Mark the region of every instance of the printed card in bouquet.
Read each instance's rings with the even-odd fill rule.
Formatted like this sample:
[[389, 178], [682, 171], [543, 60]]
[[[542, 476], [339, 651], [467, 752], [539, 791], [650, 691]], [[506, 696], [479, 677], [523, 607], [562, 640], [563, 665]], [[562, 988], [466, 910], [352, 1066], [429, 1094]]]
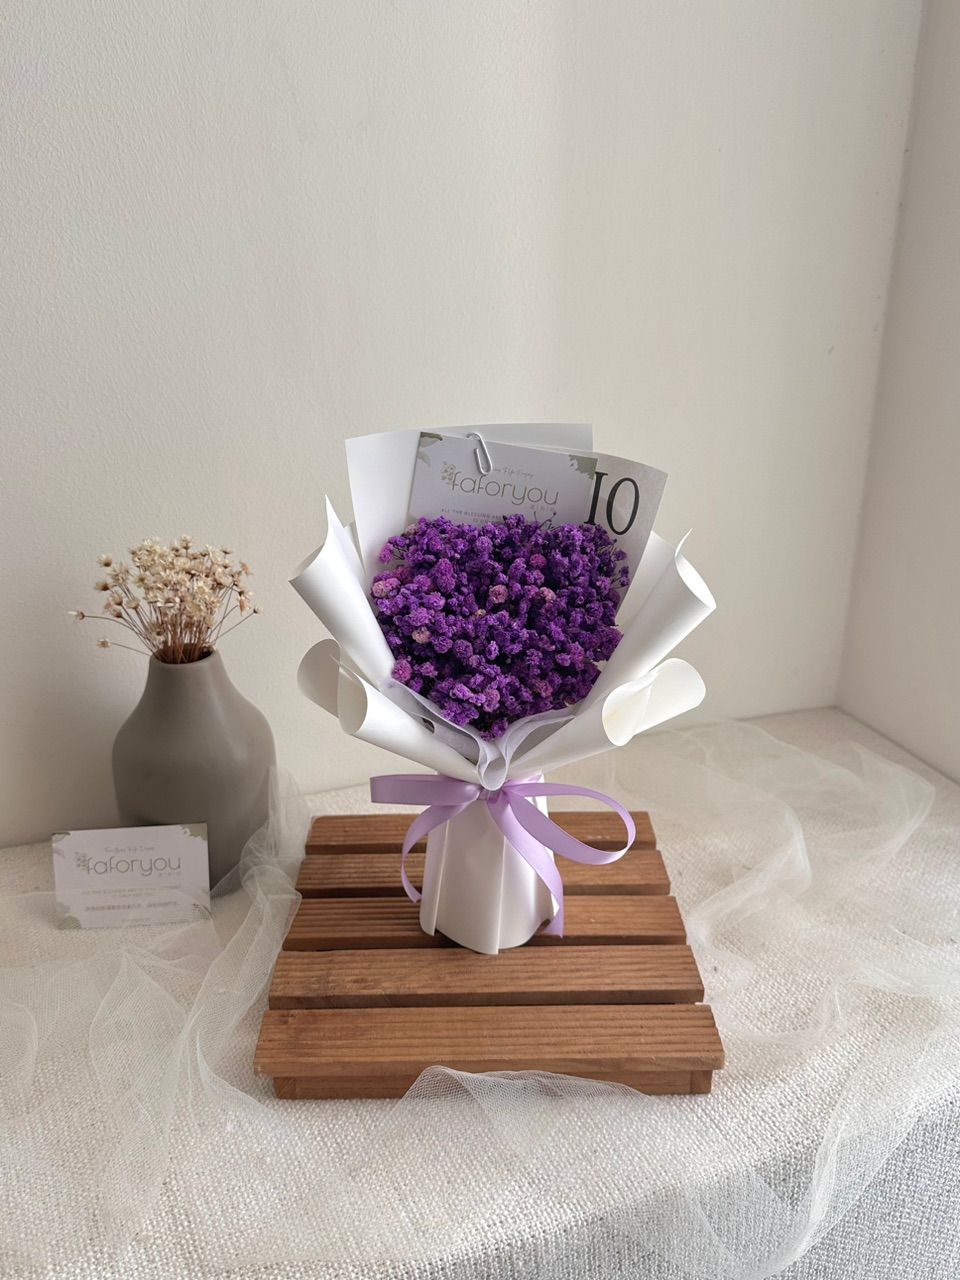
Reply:
[[[705, 688], [695, 669], [668, 654], [716, 607], [705, 583], [683, 554], [651, 531], [666, 477], [654, 467], [594, 451], [591, 428], [578, 424], [520, 424], [387, 433], [348, 441], [347, 456], [355, 525], [344, 526], [327, 502], [327, 537], [294, 574], [293, 585], [332, 634], [308, 652], [298, 674], [303, 693], [338, 719], [343, 730], [433, 772], [374, 777], [370, 791], [375, 802], [421, 806], [404, 842], [404, 857], [423, 836], [428, 846], [421, 893], [400, 869], [404, 889], [421, 907], [421, 926], [480, 952], [523, 944], [540, 928], [563, 934], [563, 888], [555, 856], [598, 865], [618, 859], [633, 841], [632, 819], [613, 796], [544, 780], [549, 771], [617, 746], [700, 703]], [[554, 795], [583, 796], [607, 806], [623, 819], [625, 842], [620, 850], [600, 850], [572, 837], [550, 819], [546, 800]]]
[[479, 429], [467, 438], [438, 432], [420, 432], [407, 521], [445, 517], [456, 523], [482, 524], [516, 514], [547, 525], [571, 523], [598, 525], [606, 530], [625, 552], [628, 575], [639, 564], [659, 507], [667, 477], [661, 470], [610, 455], [525, 446], [507, 442], [488, 443]]
[[502, 519], [507, 514], [519, 514], [531, 520], [559, 523], [583, 520], [589, 504], [597, 462], [591, 455], [503, 443], [488, 446], [480, 433], [468, 438], [423, 431], [419, 438], [407, 519], [445, 517], [457, 523], [481, 524]]

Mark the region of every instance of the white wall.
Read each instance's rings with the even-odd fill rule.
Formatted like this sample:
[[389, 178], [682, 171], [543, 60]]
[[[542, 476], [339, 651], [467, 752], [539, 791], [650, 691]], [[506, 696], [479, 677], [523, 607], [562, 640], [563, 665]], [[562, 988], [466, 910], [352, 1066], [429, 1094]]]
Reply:
[[322, 490], [347, 507], [340, 441], [348, 434], [400, 425], [549, 418], [593, 419], [601, 443], [671, 471], [660, 527], [669, 537], [696, 526], [691, 551], [722, 607], [685, 650], [708, 679], [708, 713], [742, 715], [827, 703], [835, 697], [920, 11], [918, 0], [595, 2], [255, 3], [232, 0], [25, 0], [7, 7], [0, 60], [0, 218], [3, 474], [0, 842], [112, 820], [109, 743], [136, 698], [144, 669], [131, 654], [98, 652], [64, 612], [93, 602], [94, 557], [150, 534], [226, 541], [252, 562], [265, 613], [223, 646], [236, 681], [271, 717], [283, 761], [310, 789], [358, 780], [385, 761], [341, 736], [296, 693], [295, 666], [317, 633], [284, 577], [315, 541]]
[[960, 244], [960, 8], [950, 0], [933, 0], [928, 7], [917, 71], [917, 92], [889, 309], [859, 553], [856, 566], [840, 700], [846, 709], [960, 781], [960, 538]]

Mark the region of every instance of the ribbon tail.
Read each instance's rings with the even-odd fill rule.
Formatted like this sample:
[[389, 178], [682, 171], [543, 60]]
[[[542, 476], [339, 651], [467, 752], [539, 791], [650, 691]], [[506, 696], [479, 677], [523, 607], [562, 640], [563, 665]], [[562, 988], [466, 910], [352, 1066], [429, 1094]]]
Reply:
[[370, 780], [371, 800], [375, 803], [408, 804], [423, 804], [429, 806], [414, 819], [407, 831], [402, 848], [401, 863], [401, 881], [408, 898], [416, 904], [423, 896], [411, 883], [406, 867], [408, 856], [418, 841], [459, 814], [479, 796], [480, 790], [478, 786], [441, 775], [399, 774], [373, 776]]
[[[505, 807], [510, 816], [509, 828], [498, 821], [502, 831], [544, 882], [559, 904], [557, 914], [543, 932], [548, 935], [562, 936], [564, 928], [564, 907], [562, 879], [554, 861], [543, 853], [544, 847], [571, 860], [594, 865], [602, 865], [615, 861], [631, 848], [636, 837], [635, 824], [629, 812], [613, 798], [592, 789], [563, 784], [532, 782], [507, 784], [504, 790], [506, 796]], [[573, 837], [534, 804], [529, 797], [547, 795], [581, 795], [602, 802], [622, 819], [626, 832], [626, 842], [622, 848], [609, 851], [597, 849]], [[533, 841], [531, 845], [518, 838], [516, 831], [517, 826]], [[496, 819], [497, 809], [491, 806]]]
[[562, 936], [564, 924], [564, 897], [562, 877], [543, 843], [525, 828], [512, 804], [508, 793], [502, 792], [487, 802], [491, 817], [512, 848], [523, 858], [548, 890], [558, 905], [556, 913], [543, 932], [553, 936]]
[[[575, 861], [592, 865], [603, 865], [616, 861], [631, 848], [636, 838], [636, 826], [628, 810], [613, 798], [592, 789], [564, 784], [534, 783], [514, 783], [506, 786], [511, 798], [522, 802], [512, 807], [518, 821], [530, 835], [559, 855]], [[600, 850], [573, 837], [529, 800], [529, 796], [574, 795], [583, 796], [600, 801], [617, 814], [623, 822], [626, 830], [626, 842], [621, 848], [613, 850]]]
[[402, 847], [401, 864], [401, 880], [408, 897], [412, 902], [417, 903], [421, 900], [422, 894], [410, 881], [406, 866], [408, 857], [417, 843], [435, 829], [444, 825], [464, 810], [472, 801], [451, 805], [433, 805], [426, 809], [414, 819], [407, 831]]

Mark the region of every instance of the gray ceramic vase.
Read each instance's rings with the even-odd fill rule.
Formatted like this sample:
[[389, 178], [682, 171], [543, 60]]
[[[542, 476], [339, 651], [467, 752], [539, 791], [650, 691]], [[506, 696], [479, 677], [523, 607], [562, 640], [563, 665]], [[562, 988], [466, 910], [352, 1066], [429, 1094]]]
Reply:
[[236, 866], [247, 838], [267, 820], [270, 770], [275, 763], [275, 747], [270, 727], [261, 712], [242, 696], [229, 679], [218, 651], [192, 663], [170, 664], [151, 657], [145, 690], [137, 706], [118, 732], [113, 749], [114, 784], [122, 823], [129, 825], [207, 823], [211, 887]]

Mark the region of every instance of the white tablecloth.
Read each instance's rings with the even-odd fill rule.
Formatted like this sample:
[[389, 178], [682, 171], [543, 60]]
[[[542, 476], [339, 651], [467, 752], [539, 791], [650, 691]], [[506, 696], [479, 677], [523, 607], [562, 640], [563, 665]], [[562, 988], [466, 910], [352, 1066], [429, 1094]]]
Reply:
[[[0, 925], [0, 1276], [156, 1280], [162, 1277], [496, 1277], [789, 1277], [793, 1280], [896, 1280], [960, 1275], [960, 1084], [956, 947], [960, 878], [960, 789], [838, 711], [817, 711], [656, 735], [576, 775], [651, 810], [729, 1054], [709, 1097], [658, 1099], [551, 1078], [466, 1077], [436, 1070], [401, 1102], [280, 1103], [249, 1070], [266, 979], [291, 904], [288, 875], [265, 852], [247, 890], [221, 902], [217, 927], [59, 934], [53, 927], [49, 845], [0, 853], [1, 893]], [[313, 811], [361, 810], [365, 788], [318, 796]]]

